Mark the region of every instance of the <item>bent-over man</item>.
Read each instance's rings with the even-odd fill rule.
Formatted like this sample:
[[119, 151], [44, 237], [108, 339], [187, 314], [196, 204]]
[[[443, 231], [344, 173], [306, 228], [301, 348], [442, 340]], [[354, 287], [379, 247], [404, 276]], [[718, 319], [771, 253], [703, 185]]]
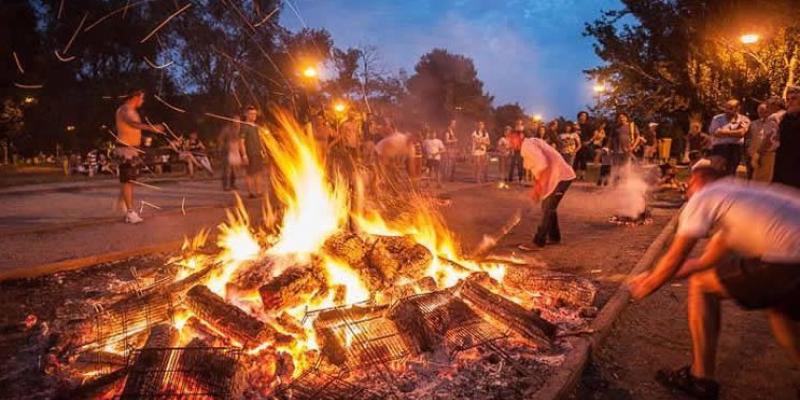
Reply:
[[[645, 298], [674, 277], [689, 276], [688, 316], [693, 352], [691, 365], [675, 370], [661, 370], [655, 378], [665, 386], [681, 390], [696, 398], [713, 399], [718, 398], [719, 386], [715, 379], [715, 359], [720, 328], [720, 300], [732, 299], [745, 309], [766, 309], [774, 337], [800, 363], [800, 349], [798, 323], [800, 319], [800, 192], [787, 187], [737, 181], [732, 178], [719, 179], [721, 172], [704, 165], [693, 170], [687, 191], [689, 200], [680, 216], [678, 228], [671, 246], [652, 271], [638, 276], [629, 283], [632, 297], [637, 300]], [[709, 237], [709, 241], [699, 258], [686, 260], [698, 240]]]

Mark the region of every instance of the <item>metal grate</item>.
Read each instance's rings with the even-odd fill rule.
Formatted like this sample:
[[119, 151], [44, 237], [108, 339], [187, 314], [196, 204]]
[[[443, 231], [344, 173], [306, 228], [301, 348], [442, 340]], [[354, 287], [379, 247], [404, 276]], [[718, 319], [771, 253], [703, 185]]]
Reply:
[[[501, 331], [483, 319], [476, 313], [470, 309], [471, 313], [464, 315], [461, 321], [447, 320], [451, 323], [455, 322], [455, 326], [449, 326], [444, 333], [445, 344], [451, 356], [458, 352], [489, 343], [508, 336], [508, 331]], [[461, 301], [448, 291], [444, 290], [410, 297], [403, 301], [412, 301], [415, 305], [422, 312], [425, 323], [433, 329], [442, 329], [440, 312], [443, 306], [451, 301]]]
[[[182, 348], [151, 348], [134, 351], [127, 380], [141, 383], [136, 386], [136, 392], [130, 392], [127, 387], [120, 398], [151, 399], [179, 398], [184, 399], [237, 399], [241, 396], [244, 385], [240, 362], [242, 350], [238, 348], [218, 347], [186, 347]], [[154, 360], [162, 360], [159, 364], [143, 367], [134, 360], [142, 357]]]
[[338, 400], [371, 399], [379, 397], [371, 393], [364, 388], [352, 384], [345, 381], [342, 376], [342, 371], [338, 374], [331, 374], [322, 372], [317, 368], [313, 368], [305, 372], [286, 387], [278, 392], [278, 399], [309, 400]]
[[355, 369], [377, 364], [384, 364], [405, 358], [413, 354], [413, 350], [402, 337], [394, 322], [385, 317], [383, 309], [356, 317], [347, 312], [347, 307], [340, 307], [326, 310], [326, 313], [338, 313], [335, 319], [315, 328], [324, 329], [330, 332], [339, 345], [344, 349], [346, 356], [346, 363], [341, 366], [351, 369]]
[[171, 295], [163, 293], [152, 293], [144, 296], [132, 296], [112, 305], [106, 309], [100, 309], [87, 325], [90, 332], [86, 332], [82, 337], [83, 340], [78, 347], [78, 351], [97, 350], [106, 350], [127, 355], [132, 348], [138, 347], [146, 338], [146, 333], [155, 325], [172, 319], [173, 313], [173, 301]]

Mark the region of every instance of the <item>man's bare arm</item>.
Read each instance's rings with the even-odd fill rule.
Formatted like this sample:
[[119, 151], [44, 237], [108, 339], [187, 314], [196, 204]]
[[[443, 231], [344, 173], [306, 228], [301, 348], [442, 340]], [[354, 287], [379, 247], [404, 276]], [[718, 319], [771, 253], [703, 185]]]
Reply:
[[634, 299], [640, 300], [654, 292], [673, 277], [682, 265], [696, 244], [697, 239], [683, 236], [676, 236], [667, 252], [658, 262], [652, 271], [638, 276], [628, 283]]
[[686, 261], [676, 275], [677, 278], [682, 278], [697, 272], [700, 272], [711, 268], [722, 262], [731, 253], [730, 249], [726, 244], [722, 233], [716, 233], [709, 241], [705, 247], [703, 254], [699, 258]]

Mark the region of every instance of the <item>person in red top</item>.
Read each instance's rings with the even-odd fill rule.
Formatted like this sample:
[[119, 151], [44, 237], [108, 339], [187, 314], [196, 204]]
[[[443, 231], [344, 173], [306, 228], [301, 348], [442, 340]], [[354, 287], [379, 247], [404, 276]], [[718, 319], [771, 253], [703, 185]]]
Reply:
[[522, 182], [524, 176], [523, 159], [522, 161], [521, 151], [522, 143], [525, 137], [524, 130], [524, 123], [522, 119], [518, 119], [515, 124], [515, 129], [509, 132], [507, 136], [510, 152], [510, 159], [509, 170], [507, 178], [508, 183], [512, 182], [515, 170], [517, 170], [519, 182]]

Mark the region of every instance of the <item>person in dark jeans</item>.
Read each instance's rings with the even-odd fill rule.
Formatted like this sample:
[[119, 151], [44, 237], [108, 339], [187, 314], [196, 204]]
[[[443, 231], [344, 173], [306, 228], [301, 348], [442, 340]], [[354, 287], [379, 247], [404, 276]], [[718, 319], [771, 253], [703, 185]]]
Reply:
[[558, 244], [561, 240], [561, 234], [558, 219], [557, 210], [559, 203], [570, 186], [572, 182], [571, 180], [566, 180], [558, 183], [554, 192], [543, 200], [541, 204], [542, 212], [542, 219], [533, 240], [537, 246], [542, 247], [547, 243]]
[[526, 168], [531, 171], [536, 180], [530, 195], [535, 202], [541, 200], [542, 215], [540, 223], [532, 241], [532, 245], [523, 244], [518, 247], [527, 251], [543, 247], [548, 243], [556, 244], [561, 242], [561, 234], [559, 226], [557, 211], [560, 202], [576, 175], [572, 168], [557, 151], [543, 140], [538, 138], [527, 138], [523, 144], [521, 152]]
[[524, 173], [523, 162], [521, 154], [521, 146], [525, 137], [524, 132], [524, 122], [520, 119], [516, 121], [514, 130], [510, 132], [507, 138], [509, 143], [510, 153], [509, 170], [507, 180], [508, 184], [512, 182], [515, 170], [516, 172], [517, 170], [519, 182], [523, 182]]
[[773, 178], [773, 182], [791, 186], [796, 188], [800, 188], [800, 86], [792, 86], [787, 90], [786, 103], [787, 108], [786, 113], [780, 123], [778, 131], [779, 145], [775, 154], [775, 160]]
[[739, 113], [740, 104], [738, 100], [728, 100], [724, 106], [724, 113], [716, 115], [712, 120], [709, 129], [712, 139], [711, 156], [724, 159], [725, 163], [725, 169], [724, 173], [727, 175], [735, 175], [742, 156], [744, 140], [745, 135], [749, 129], [750, 121], [747, 117]]

